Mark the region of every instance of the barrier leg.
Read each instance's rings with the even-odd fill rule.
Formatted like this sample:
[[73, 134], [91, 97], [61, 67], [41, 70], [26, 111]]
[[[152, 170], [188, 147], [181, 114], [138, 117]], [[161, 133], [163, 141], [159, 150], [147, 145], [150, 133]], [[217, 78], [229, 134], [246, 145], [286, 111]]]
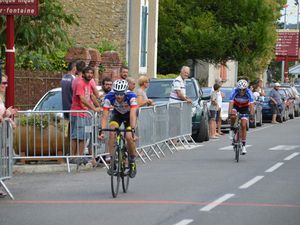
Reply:
[[174, 144], [172, 139], [169, 140], [176, 151], [178, 151], [178, 150], [175, 144]]
[[167, 142], [166, 140], [164, 143], [167, 147], [169, 151], [173, 154], [174, 153]]
[[179, 140], [179, 141], [184, 148], [185, 149], [187, 149], [184, 143], [181, 138], [182, 137], [178, 138]]
[[138, 155], [145, 165], [146, 162], [141, 154], [138, 150], [137, 148], [136, 151]]
[[69, 157], [66, 158], [67, 164], [68, 173], [72, 172], [71, 171], [70, 166]]
[[2, 187], [3, 187], [6, 192], [7, 194], [8, 192], [8, 194], [13, 201], [14, 199], [14, 197], [13, 196], [7, 187], [1, 179], [0, 182], [0, 183]]
[[194, 140], [190, 134], [189, 137], [194, 145], [197, 145], [195, 141]]
[[184, 135], [183, 138], [184, 142], [189, 146], [187, 147], [191, 147], [191, 146], [188, 141], [186, 137]]
[[162, 150], [158, 144], [156, 144], [157, 147], [161, 153], [164, 157], [166, 156], [164, 152]]
[[157, 157], [159, 160], [160, 158], [160, 157], [153, 146], [150, 147]]
[[144, 148], [141, 148], [143, 152], [149, 160], [149, 161], [153, 161], [152, 160], [148, 154], [147, 151], [146, 152]]

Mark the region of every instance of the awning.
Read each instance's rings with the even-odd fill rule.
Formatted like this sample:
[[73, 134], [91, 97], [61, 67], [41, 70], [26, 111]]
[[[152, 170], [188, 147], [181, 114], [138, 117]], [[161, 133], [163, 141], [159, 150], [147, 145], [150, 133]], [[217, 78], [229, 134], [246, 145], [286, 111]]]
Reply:
[[300, 74], [300, 64], [298, 64], [289, 68], [289, 73], [292, 74]]

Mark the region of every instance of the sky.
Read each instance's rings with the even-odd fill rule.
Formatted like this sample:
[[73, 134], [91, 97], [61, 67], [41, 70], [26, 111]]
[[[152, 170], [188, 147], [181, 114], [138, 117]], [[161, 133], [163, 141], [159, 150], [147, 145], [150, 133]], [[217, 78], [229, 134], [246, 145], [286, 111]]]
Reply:
[[[294, 4], [295, 2], [295, 0], [288, 0], [287, 3], [288, 7], [287, 5], [286, 12], [286, 22], [287, 24], [291, 23], [293, 24], [297, 24], [297, 15], [298, 7]], [[284, 18], [285, 10], [283, 10], [282, 9], [281, 14], [282, 15], [280, 21], [283, 22], [284, 22]], [[300, 16], [299, 19], [300, 21]], [[300, 4], [300, 1], [299, 2]]]

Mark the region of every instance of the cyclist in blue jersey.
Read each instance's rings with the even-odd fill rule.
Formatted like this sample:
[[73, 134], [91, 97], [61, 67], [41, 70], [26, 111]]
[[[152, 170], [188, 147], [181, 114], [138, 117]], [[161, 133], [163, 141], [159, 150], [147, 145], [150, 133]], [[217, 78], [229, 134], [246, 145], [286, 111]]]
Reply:
[[248, 117], [249, 117], [251, 121], [251, 123], [254, 118], [254, 100], [252, 91], [248, 88], [248, 83], [246, 80], [242, 79], [238, 81], [237, 86], [238, 87], [234, 88], [230, 96], [229, 109], [228, 108], [229, 116], [230, 120], [231, 118], [231, 126], [230, 137], [232, 137], [234, 124], [237, 118], [237, 113], [238, 111], [241, 115], [242, 113], [241, 120], [241, 128], [242, 150], [242, 154], [246, 154], [247, 153], [246, 148], [246, 143], [247, 125]]
[[[127, 132], [125, 137], [127, 142], [129, 156], [128, 157], [130, 167], [129, 174], [131, 178], [135, 177], [136, 173], [136, 166], [135, 162], [136, 156], [136, 147], [135, 143], [136, 139], [135, 133], [136, 121], [136, 112], [138, 107], [137, 100], [136, 102], [137, 97], [135, 93], [131, 91], [128, 91], [128, 81], [120, 79], [113, 82], [112, 92], [111, 90], [105, 97], [104, 100], [103, 111], [103, 115], [101, 121], [101, 128], [107, 128], [107, 124], [109, 117], [109, 112], [112, 105], [113, 109], [109, 124], [109, 129], [114, 129], [119, 127], [123, 124], [126, 129], [133, 132]], [[108, 143], [108, 147], [110, 156], [105, 157], [108, 162], [111, 155], [115, 154], [114, 153], [115, 134], [114, 132], [110, 132]], [[101, 132], [98, 138], [103, 139], [105, 133]]]

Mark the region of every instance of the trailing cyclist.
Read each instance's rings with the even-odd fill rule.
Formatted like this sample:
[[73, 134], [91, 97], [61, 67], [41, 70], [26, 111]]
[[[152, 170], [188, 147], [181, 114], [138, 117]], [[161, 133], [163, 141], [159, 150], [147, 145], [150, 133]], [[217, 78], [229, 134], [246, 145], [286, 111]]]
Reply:
[[[136, 157], [136, 147], [135, 143], [136, 139], [135, 133], [136, 121], [136, 111], [138, 105], [136, 99], [137, 97], [135, 93], [131, 91], [128, 91], [128, 81], [119, 79], [113, 82], [112, 92], [111, 90], [105, 97], [104, 100], [103, 111], [103, 115], [101, 121], [101, 127], [106, 129], [109, 116], [109, 112], [112, 105], [113, 107], [112, 114], [110, 118], [109, 127], [110, 129], [114, 129], [120, 127], [123, 123], [125, 128], [133, 132], [126, 132], [126, 138], [129, 155], [128, 158], [130, 167], [129, 170], [129, 177], [134, 178], [136, 174], [136, 165], [135, 161]], [[115, 150], [114, 147], [115, 139], [116, 137], [114, 132], [110, 132], [109, 137], [108, 144], [109, 154], [111, 155], [106, 157], [106, 161], [109, 161]], [[101, 132], [98, 137], [100, 139], [104, 139], [104, 134], [105, 133]], [[110, 173], [110, 170], [107, 171]]]
[[[251, 121], [254, 119], [254, 100], [252, 92], [248, 87], [248, 83], [246, 80], [242, 79], [238, 81], [236, 88], [234, 88], [230, 96], [229, 109], [228, 109], [230, 120], [231, 118], [231, 126], [230, 137], [234, 136], [233, 135], [233, 131], [234, 127], [233, 127], [237, 118], [237, 112], [243, 116], [239, 117], [241, 118], [241, 128], [242, 150], [242, 154], [246, 154], [247, 153], [246, 148], [246, 144], [247, 124], [248, 118], [249, 116]], [[250, 116], [249, 115], [250, 112]]]

